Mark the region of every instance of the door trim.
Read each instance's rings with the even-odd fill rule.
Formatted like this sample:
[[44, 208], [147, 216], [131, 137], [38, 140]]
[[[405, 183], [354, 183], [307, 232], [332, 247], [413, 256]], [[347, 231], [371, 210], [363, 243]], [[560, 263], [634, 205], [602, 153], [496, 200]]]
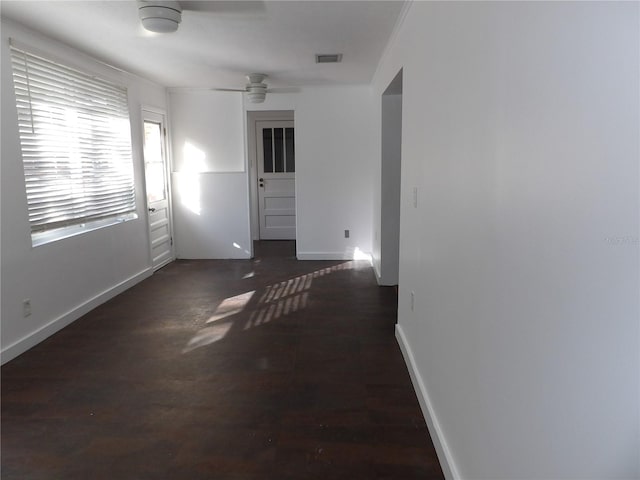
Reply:
[[[176, 253], [173, 212], [172, 199], [172, 180], [171, 176], [172, 154], [169, 131], [169, 121], [167, 111], [161, 108], [146, 105], [142, 105], [140, 110], [141, 116], [140, 122], [141, 128], [141, 137], [142, 141], [141, 146], [142, 170], [143, 178], [142, 184], [143, 188], [143, 199], [145, 207], [145, 216], [146, 222], [149, 263], [150, 267], [155, 271], [163, 267], [176, 259]], [[171, 239], [171, 254], [169, 259], [157, 266], [153, 267], [153, 255], [151, 245], [151, 233], [149, 227], [149, 214], [147, 202], [146, 179], [146, 171], [144, 155], [144, 123], [146, 119], [153, 120], [146, 114], [162, 116], [164, 128], [165, 170], [165, 176], [167, 195], [167, 205], [169, 221], [169, 228]]]
[[[290, 164], [287, 151], [284, 144], [285, 140], [285, 134], [289, 129], [295, 134], [294, 122], [289, 120], [267, 121], [261, 120], [256, 123], [257, 133], [256, 137], [257, 147], [257, 171], [259, 175], [258, 188], [259, 237], [261, 241], [270, 239], [279, 240], [295, 240], [295, 171], [289, 171]], [[264, 133], [267, 129], [272, 136], [272, 171], [264, 171]], [[278, 143], [280, 143], [282, 157], [282, 171], [278, 171], [278, 165], [276, 152]], [[285, 219], [289, 220], [286, 225], [268, 225], [270, 221]], [[289, 205], [269, 205], [270, 201], [281, 202], [283, 201]], [[282, 136], [279, 142], [276, 135], [279, 130]], [[289, 225], [292, 218], [294, 225]]]
[[[249, 174], [250, 210], [250, 231], [252, 240], [260, 240], [259, 224], [257, 160], [256, 123], [260, 121], [294, 121], [294, 127], [295, 129], [294, 110], [274, 110], [272, 111], [247, 111], [247, 145]], [[296, 208], [297, 206], [297, 182], [296, 184]], [[296, 135], [298, 134], [294, 133], [294, 143]]]

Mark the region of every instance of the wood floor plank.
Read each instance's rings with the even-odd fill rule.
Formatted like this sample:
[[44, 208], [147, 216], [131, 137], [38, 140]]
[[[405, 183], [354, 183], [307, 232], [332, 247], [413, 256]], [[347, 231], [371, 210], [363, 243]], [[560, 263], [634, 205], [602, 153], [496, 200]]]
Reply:
[[370, 265], [362, 261], [296, 261], [294, 242], [256, 242], [254, 260], [174, 261], [146, 280], [99, 307], [24, 354], [3, 366], [1, 396], [2, 434], [2, 479], [244, 479], [248, 480], [291, 479], [384, 479], [403, 480], [444, 478], [394, 335], [397, 298], [395, 289], [378, 287]]

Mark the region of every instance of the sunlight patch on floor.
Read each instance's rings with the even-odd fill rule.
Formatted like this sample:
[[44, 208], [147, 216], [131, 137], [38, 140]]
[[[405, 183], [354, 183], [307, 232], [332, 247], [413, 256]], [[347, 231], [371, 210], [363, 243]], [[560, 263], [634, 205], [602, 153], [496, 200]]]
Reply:
[[[310, 291], [314, 280], [334, 273], [353, 269], [356, 265], [356, 261], [349, 261], [339, 264], [324, 268], [277, 283], [265, 287], [264, 291], [253, 308], [249, 310], [248, 318], [242, 329], [246, 331], [250, 329], [305, 309], [309, 304]], [[189, 342], [182, 353], [189, 352], [197, 348], [209, 345], [223, 339], [230, 331], [234, 324], [234, 320], [229, 318], [245, 311], [257, 292], [253, 290], [225, 299], [219, 304], [214, 313], [206, 322], [207, 326], [201, 329]], [[256, 273], [252, 272], [242, 278], [249, 278]]]
[[235, 296], [224, 299], [216, 309], [214, 313], [205, 323], [211, 323], [241, 312], [249, 302], [255, 293], [255, 290]]
[[349, 270], [354, 267], [353, 262], [346, 262], [341, 264], [328, 267], [275, 284], [266, 287], [265, 291], [258, 302], [258, 308], [250, 314], [249, 318], [243, 329], [248, 330], [253, 327], [268, 323], [271, 321], [304, 309], [308, 306], [309, 298], [309, 293], [314, 279], [323, 277], [330, 274], [340, 271]]
[[184, 349], [182, 353], [187, 353], [198, 348], [212, 344], [222, 339], [226, 336], [233, 324], [230, 320], [229, 322], [222, 323], [203, 328], [192, 338]]

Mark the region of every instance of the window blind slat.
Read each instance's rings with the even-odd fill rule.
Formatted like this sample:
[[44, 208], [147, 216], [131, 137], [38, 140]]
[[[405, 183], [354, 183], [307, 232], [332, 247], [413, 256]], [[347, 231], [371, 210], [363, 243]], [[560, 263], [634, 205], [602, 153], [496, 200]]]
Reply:
[[32, 233], [81, 224], [94, 220], [99, 220], [135, 211], [135, 193], [131, 147], [129, 109], [126, 89], [99, 78], [48, 60], [12, 46], [11, 56], [29, 214]]

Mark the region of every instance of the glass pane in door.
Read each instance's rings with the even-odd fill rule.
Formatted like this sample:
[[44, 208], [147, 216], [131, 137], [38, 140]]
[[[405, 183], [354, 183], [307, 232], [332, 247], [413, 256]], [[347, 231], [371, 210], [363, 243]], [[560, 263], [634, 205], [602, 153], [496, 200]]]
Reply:
[[272, 133], [272, 129], [268, 128], [264, 128], [262, 134], [263, 132], [263, 157], [264, 167], [263, 171], [266, 173], [270, 173], [273, 172], [273, 156]]
[[157, 202], [166, 198], [165, 179], [165, 172], [163, 158], [161, 124], [148, 121], [144, 121], [144, 134], [145, 138], [144, 149], [145, 172], [147, 199], [148, 203]]
[[295, 172], [295, 160], [294, 137], [294, 128], [285, 128], [285, 133], [286, 172]]

